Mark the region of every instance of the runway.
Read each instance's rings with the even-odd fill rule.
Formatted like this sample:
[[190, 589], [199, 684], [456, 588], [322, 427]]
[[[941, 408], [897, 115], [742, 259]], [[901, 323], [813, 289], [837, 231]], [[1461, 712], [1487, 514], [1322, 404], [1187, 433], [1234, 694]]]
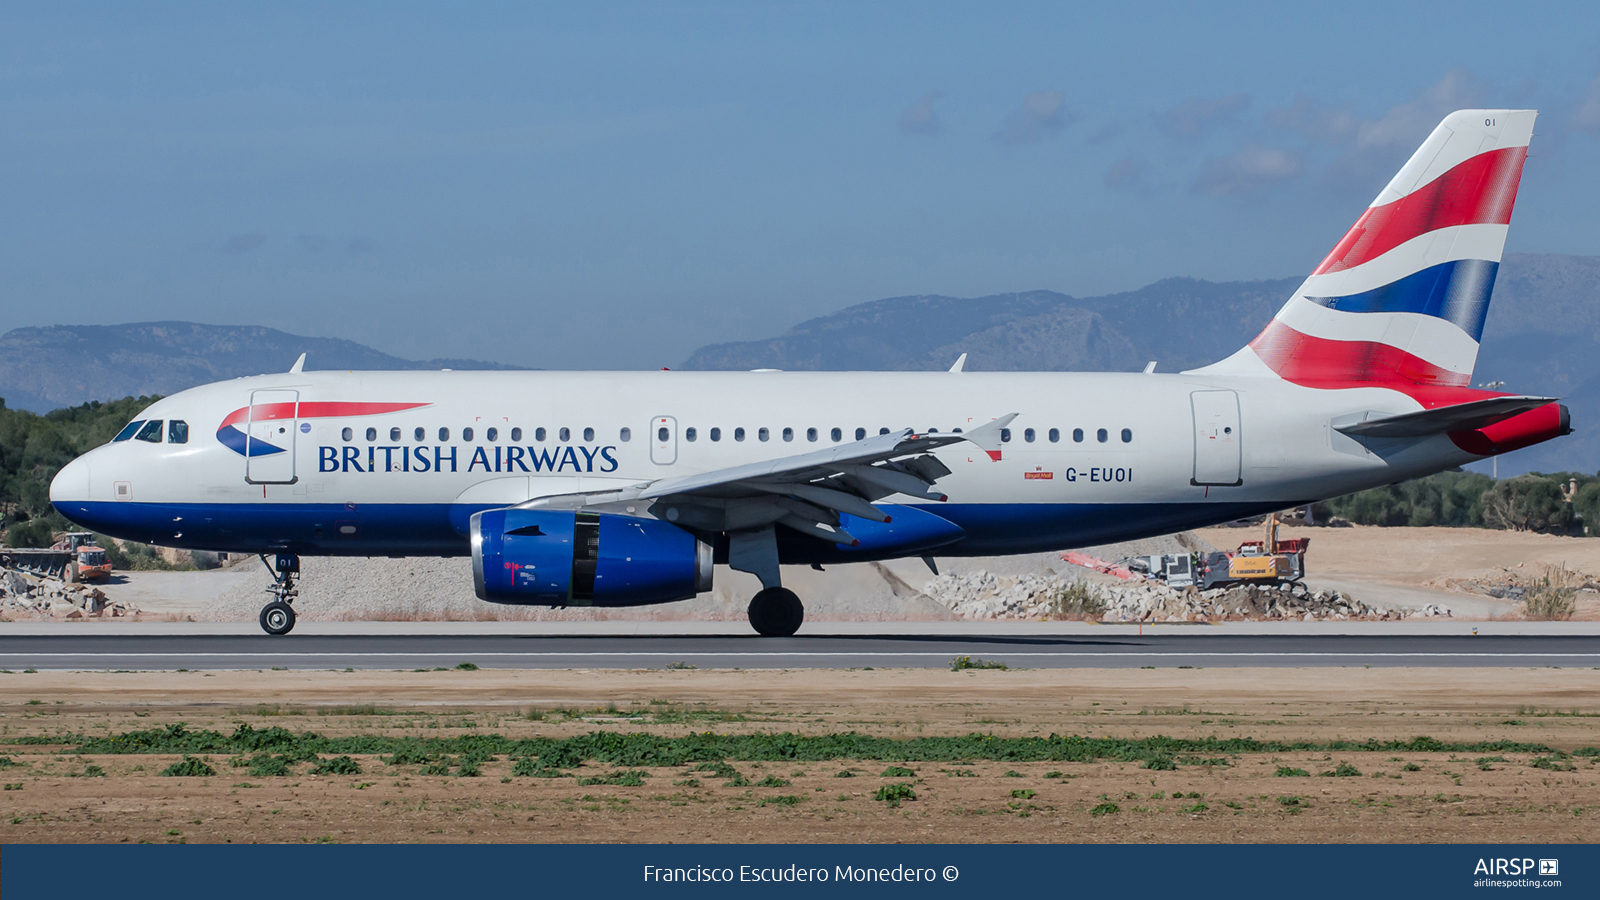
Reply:
[[450, 668], [466, 662], [483, 668], [640, 669], [681, 668], [740, 668], [757, 669], [947, 667], [955, 657], [968, 655], [1018, 668], [1261, 667], [1600, 667], [1600, 634], [1437, 635], [1155, 634], [832, 634], [775, 639], [739, 635], [671, 634], [623, 635], [405, 634], [207, 635], [125, 634], [0, 635], [0, 670], [74, 670], [377, 669], [400, 670]]

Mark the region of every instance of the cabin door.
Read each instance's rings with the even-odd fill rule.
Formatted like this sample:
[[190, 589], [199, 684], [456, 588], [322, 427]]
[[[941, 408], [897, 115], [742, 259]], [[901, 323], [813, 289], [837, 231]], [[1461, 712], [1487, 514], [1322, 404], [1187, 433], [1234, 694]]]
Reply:
[[676, 462], [677, 426], [675, 418], [659, 416], [652, 419], [649, 434], [651, 442], [651, 458], [654, 463], [660, 465], [670, 465]]
[[253, 484], [291, 484], [296, 481], [295, 460], [295, 441], [299, 431], [298, 412], [298, 390], [252, 390], [245, 425], [246, 482]]
[[1236, 486], [1241, 484], [1241, 444], [1240, 415], [1237, 393], [1233, 391], [1196, 391], [1191, 394], [1194, 426], [1194, 468], [1191, 484], [1198, 486]]

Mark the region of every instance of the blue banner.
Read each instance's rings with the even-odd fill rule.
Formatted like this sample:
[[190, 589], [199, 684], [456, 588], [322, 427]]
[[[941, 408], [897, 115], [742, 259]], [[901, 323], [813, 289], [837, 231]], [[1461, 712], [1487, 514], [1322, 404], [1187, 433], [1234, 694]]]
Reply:
[[420, 845], [187, 845], [183, 846], [7, 845], [0, 849], [0, 889], [6, 900], [112, 897], [122, 900], [203, 896], [224, 900], [495, 897], [547, 896], [551, 891], [584, 897], [696, 897], [981, 896], [1021, 890], [1038, 897], [1173, 898], [1419, 898], [1496, 896], [1495, 892], [1559, 891], [1556, 896], [1600, 896], [1600, 848], [1589, 845], [1179, 845]]

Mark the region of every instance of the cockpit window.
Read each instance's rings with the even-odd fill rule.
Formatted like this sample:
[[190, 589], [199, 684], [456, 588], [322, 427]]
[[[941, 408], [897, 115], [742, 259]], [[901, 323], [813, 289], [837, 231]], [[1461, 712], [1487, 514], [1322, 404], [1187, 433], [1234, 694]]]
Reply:
[[113, 442], [119, 442], [131, 439], [134, 435], [144, 423], [144, 420], [136, 420], [131, 422], [126, 426], [113, 438]]
[[139, 440], [154, 443], [160, 443], [163, 437], [162, 420], [150, 420], [136, 433], [135, 438]]
[[188, 427], [186, 421], [182, 420], [169, 420], [168, 425], [168, 442], [174, 444], [186, 444], [188, 440]]

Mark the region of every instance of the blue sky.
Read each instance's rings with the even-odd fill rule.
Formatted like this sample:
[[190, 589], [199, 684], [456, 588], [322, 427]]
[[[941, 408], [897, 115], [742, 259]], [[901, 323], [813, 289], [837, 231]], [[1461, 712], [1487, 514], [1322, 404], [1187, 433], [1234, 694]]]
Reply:
[[1051, 289], [1083, 296], [1133, 288], [1170, 275], [1239, 280], [1304, 274], [1321, 258], [1443, 113], [1464, 106], [1532, 106], [1542, 111], [1507, 249], [1600, 254], [1600, 4], [1391, 3], [1314, 5], [980, 4], [407, 4], [7, 5], [0, 15], [0, 325], [180, 320], [271, 325], [291, 332], [351, 338], [406, 357], [468, 356], [550, 368], [647, 368], [675, 364], [702, 343], [770, 336], [805, 318], [885, 296]]

